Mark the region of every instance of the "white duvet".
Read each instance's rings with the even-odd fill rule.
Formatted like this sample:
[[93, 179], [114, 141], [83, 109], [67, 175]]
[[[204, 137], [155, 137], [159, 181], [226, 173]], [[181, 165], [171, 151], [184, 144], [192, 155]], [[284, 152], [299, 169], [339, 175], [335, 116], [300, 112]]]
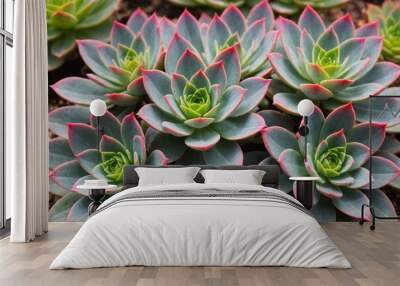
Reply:
[[73, 239], [51, 264], [50, 269], [108, 267], [135, 265], [156, 266], [280, 266], [350, 268], [350, 264], [313, 217], [290, 205], [260, 199], [232, 198], [157, 198], [119, 202], [111, 204], [121, 197], [134, 192], [173, 190], [203, 190], [207, 189], [222, 190], [262, 190], [284, 196], [290, 200], [294, 199], [278, 190], [261, 186], [217, 184], [185, 184], [181, 185], [138, 187], [129, 189], [115, 195], [103, 203], [99, 209], [104, 209], [88, 219]]

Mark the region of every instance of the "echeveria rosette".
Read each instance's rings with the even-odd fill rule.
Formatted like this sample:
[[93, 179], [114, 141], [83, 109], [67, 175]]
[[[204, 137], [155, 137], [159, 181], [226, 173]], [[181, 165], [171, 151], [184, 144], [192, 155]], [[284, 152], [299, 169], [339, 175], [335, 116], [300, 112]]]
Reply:
[[324, 9], [333, 8], [347, 3], [350, 0], [275, 0], [270, 4], [274, 10], [280, 14], [289, 15], [297, 14], [307, 5], [309, 5], [316, 9]]
[[[371, 102], [371, 109], [372, 121], [377, 122], [386, 123], [386, 133], [400, 133], [400, 117], [398, 116], [398, 112], [400, 109], [400, 97], [392, 97], [395, 96], [400, 96], [400, 87], [391, 87], [387, 88], [379, 94], [379, 98], [372, 97]], [[357, 117], [357, 121], [364, 122], [369, 122], [369, 109], [370, 105], [369, 100], [364, 100], [362, 101], [353, 103], [353, 106], [356, 112]]]
[[[190, 44], [176, 33], [173, 40], [181, 45], [187, 45], [183, 52], [176, 49], [169, 49], [166, 54], [165, 63], [167, 70], [174, 71], [170, 74], [156, 70], [143, 71], [145, 89], [153, 104], [144, 105], [137, 114], [150, 126], [159, 132], [171, 135], [169, 140], [184, 141], [183, 147], [203, 152], [197, 156], [204, 157], [205, 164], [243, 164], [243, 153], [236, 141], [254, 136], [265, 127], [264, 119], [254, 111], [267, 92], [270, 81], [259, 77], [253, 77], [240, 81], [240, 69], [239, 56], [235, 47], [226, 48], [216, 56], [216, 62], [207, 67], [203, 60], [189, 48]], [[219, 158], [224, 155], [224, 160]]]
[[95, 0], [91, 1], [69, 0], [46, 0], [47, 29], [49, 46], [48, 50], [49, 70], [55, 69], [61, 65], [68, 54], [76, 48], [76, 39], [90, 39], [107, 40], [109, 36], [109, 32], [111, 28], [111, 21], [120, 1], [112, 0]]
[[273, 96], [274, 105], [286, 112], [297, 114], [297, 103], [303, 99], [308, 98], [325, 108], [329, 110], [349, 102], [360, 102], [366, 99], [371, 95], [377, 95], [397, 79], [400, 74], [400, 66], [390, 62], [377, 62], [382, 49], [383, 40], [379, 33], [379, 26], [377, 22], [373, 22], [356, 29], [350, 15], [345, 15], [326, 27], [322, 19], [311, 7], [307, 6], [301, 15], [297, 24], [291, 20], [280, 17], [277, 23], [280, 32], [283, 49], [282, 53], [271, 53], [269, 58], [274, 70], [279, 77]]
[[226, 8], [229, 4], [233, 4], [237, 6], [241, 6], [247, 3], [248, 4], [255, 3], [259, 0], [167, 0], [174, 4], [186, 7], [192, 7], [201, 6], [210, 7], [214, 9], [222, 9]]
[[167, 0], [174, 4], [186, 7], [197, 7], [195, 6], [209, 7], [213, 9], [224, 9], [233, 4], [234, 5], [238, 7], [251, 7], [258, 3], [260, 1], [258, 0]]
[[374, 21], [378, 20], [380, 25], [380, 32], [384, 39], [382, 54], [385, 59], [400, 64], [400, 3], [397, 1], [386, 0], [381, 7], [371, 4], [369, 4], [367, 13], [369, 21]]
[[142, 69], [158, 69], [162, 64], [164, 55], [160, 31], [159, 20], [154, 13], [150, 18], [142, 10], [138, 9], [131, 16], [126, 25], [116, 21], [112, 25], [110, 44], [95, 40], [79, 40], [78, 45], [80, 54], [83, 60], [93, 73], [86, 74], [88, 78], [70, 77], [64, 79], [56, 83], [52, 87], [58, 95], [72, 103], [88, 105], [94, 99], [98, 98], [107, 100], [107, 102], [120, 106], [129, 106], [136, 105], [142, 98], [145, 93], [143, 86]]
[[[267, 1], [262, 1], [251, 9], [247, 17], [233, 4], [229, 5], [220, 15], [216, 15], [212, 18], [204, 17], [198, 20], [186, 10], [179, 18], [176, 24], [176, 30], [182, 38], [186, 40], [190, 46], [202, 59], [206, 65], [214, 63], [216, 58], [220, 51], [230, 47], [236, 47], [239, 54], [241, 69], [241, 79], [253, 76], [263, 76], [272, 70], [268, 60], [268, 55], [273, 49], [278, 36], [278, 32], [272, 30], [274, 23], [274, 17], [272, 9]], [[167, 49], [174, 49], [183, 52], [181, 43], [173, 37]], [[169, 65], [165, 67], [168, 74], [174, 72]]]
[[[51, 212], [54, 219], [77, 220], [81, 219], [82, 208], [87, 208], [89, 201], [86, 197], [78, 194], [77, 186], [81, 184], [87, 179], [103, 179], [112, 184], [122, 185], [123, 168], [127, 165], [166, 165], [168, 160], [164, 153], [158, 150], [154, 150], [149, 153], [146, 148], [146, 140], [142, 129], [133, 112], [127, 115], [121, 121], [109, 112], [101, 119], [100, 123], [104, 132], [100, 142], [100, 154], [97, 149], [97, 137], [95, 121], [85, 112], [86, 108], [75, 106], [68, 106], [53, 111], [50, 115], [50, 127], [53, 132], [66, 137], [58, 137], [51, 139], [49, 144], [50, 158], [50, 170], [49, 177], [52, 183], [51, 192], [63, 196]], [[82, 119], [86, 114], [88, 118], [84, 121], [70, 123], [66, 121], [71, 113], [79, 114]], [[65, 216], [60, 213], [65, 212]]]
[[[354, 110], [351, 103], [333, 110], [326, 118], [318, 107], [309, 118], [309, 128], [307, 161], [304, 157], [304, 137], [299, 136], [280, 126], [269, 126], [264, 130], [262, 135], [265, 146], [272, 157], [278, 161], [283, 171], [289, 176], [315, 176], [319, 178], [316, 184], [316, 188], [319, 194], [328, 199], [339, 210], [350, 217], [359, 218], [361, 205], [368, 202], [368, 198], [363, 191], [368, 188], [369, 169], [368, 165], [369, 153], [369, 123], [356, 124]], [[395, 180], [400, 174], [400, 168], [390, 160], [375, 154], [383, 144], [385, 137], [385, 124], [377, 123], [372, 123], [372, 148], [373, 158], [372, 187], [374, 191], [374, 204], [379, 205], [379, 213], [386, 215], [394, 215], [395, 211], [390, 201], [380, 189]], [[325, 205], [321, 212], [329, 212], [329, 208], [326, 204], [326, 199], [321, 200]]]

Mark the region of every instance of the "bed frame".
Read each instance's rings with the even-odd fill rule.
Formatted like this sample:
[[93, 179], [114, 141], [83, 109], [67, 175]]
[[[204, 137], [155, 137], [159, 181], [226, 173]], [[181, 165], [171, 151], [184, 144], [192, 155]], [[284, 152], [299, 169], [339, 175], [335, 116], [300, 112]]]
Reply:
[[[230, 170], [262, 170], [266, 172], [264, 176], [262, 181], [262, 185], [268, 187], [278, 188], [279, 184], [280, 168], [276, 165], [259, 165], [237, 166], [227, 166], [193, 165], [189, 165], [192, 166], [199, 167], [202, 169], [207, 169]], [[135, 166], [129, 165], [124, 168], [123, 185], [123, 189], [135, 187], [138, 185], [139, 177], [134, 168], [141, 167], [155, 168], [155, 166]], [[204, 179], [200, 173], [196, 176], [195, 181], [198, 183], [203, 183]], [[186, 167], [182, 165], [169, 165], [161, 168], [171, 168]]]

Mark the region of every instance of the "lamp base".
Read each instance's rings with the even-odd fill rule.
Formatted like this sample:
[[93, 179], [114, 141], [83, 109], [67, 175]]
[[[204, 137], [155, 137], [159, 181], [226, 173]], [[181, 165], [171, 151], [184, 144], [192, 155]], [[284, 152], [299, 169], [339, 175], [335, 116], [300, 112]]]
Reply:
[[90, 189], [89, 192], [89, 198], [92, 202], [89, 204], [88, 208], [88, 212], [89, 216], [96, 211], [99, 206], [101, 205], [102, 201], [105, 196], [105, 189]]
[[296, 181], [297, 199], [303, 204], [305, 208], [309, 210], [312, 208], [313, 204], [313, 199], [314, 185], [315, 185], [314, 181]]

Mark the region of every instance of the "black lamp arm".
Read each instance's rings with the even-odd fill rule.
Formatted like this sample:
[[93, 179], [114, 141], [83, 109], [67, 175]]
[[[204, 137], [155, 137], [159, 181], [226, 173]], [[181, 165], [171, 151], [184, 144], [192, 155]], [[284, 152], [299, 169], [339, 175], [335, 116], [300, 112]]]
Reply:
[[307, 136], [309, 132], [308, 127], [308, 117], [306, 116], [304, 117], [305, 133], [304, 137], [305, 141], [305, 151], [304, 149], [305, 155], [305, 161], [307, 161], [307, 137], [309, 136]]
[[100, 116], [96, 116], [96, 124], [97, 140], [97, 149], [100, 154], [100, 142], [104, 132], [104, 130], [102, 126], [100, 126], [101, 122], [100, 120]]
[[309, 132], [308, 123], [308, 117], [306, 116], [303, 117], [303, 121], [304, 125], [299, 128], [299, 134], [304, 137], [305, 141], [304, 156], [305, 154], [305, 161], [307, 161], [307, 136]]

